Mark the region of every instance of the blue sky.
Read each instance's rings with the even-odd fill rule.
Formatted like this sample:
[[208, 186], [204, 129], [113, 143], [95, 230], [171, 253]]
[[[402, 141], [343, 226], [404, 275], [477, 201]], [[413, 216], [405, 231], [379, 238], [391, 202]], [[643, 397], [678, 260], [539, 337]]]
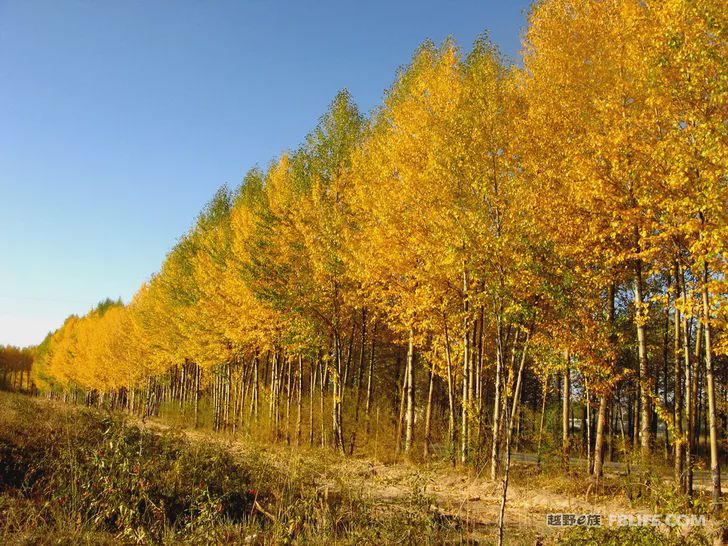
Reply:
[[72, 313], [82, 314], [105, 296], [127, 300], [160, 265], [166, 253], [221, 184], [237, 185], [250, 166], [263, 165], [286, 148], [294, 148], [314, 125], [338, 90], [347, 87], [364, 112], [376, 107], [399, 67], [407, 63], [418, 44], [428, 37], [438, 43], [451, 34], [465, 50], [485, 30], [508, 56], [516, 58], [529, 0], [439, 1], [381, 1], [147, 0], [0, 0], [0, 344], [34, 345]]

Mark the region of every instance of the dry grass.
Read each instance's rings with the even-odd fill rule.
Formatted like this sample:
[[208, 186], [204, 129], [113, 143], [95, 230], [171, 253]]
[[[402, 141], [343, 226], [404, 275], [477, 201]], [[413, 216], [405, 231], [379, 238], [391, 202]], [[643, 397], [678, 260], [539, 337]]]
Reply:
[[[63, 510], [50, 513], [41, 509], [29, 490], [5, 488], [0, 497], [3, 515], [0, 531], [5, 543], [35, 543], [52, 536], [54, 543], [191, 543], [268, 544], [289, 543], [386, 544], [495, 543], [501, 488], [476, 469], [459, 469], [439, 460], [427, 463], [385, 462], [365, 457], [345, 458], [329, 449], [287, 446], [255, 440], [255, 435], [235, 437], [168, 425], [164, 420], [155, 419], [123, 426], [157, 438], [171, 438], [173, 449], [194, 452], [202, 447], [209, 457], [198, 462], [218, 461], [229, 472], [246, 478], [233, 483], [232, 490], [257, 490], [260, 506], [246, 506], [247, 518], [219, 518], [213, 512], [200, 519], [201, 511], [196, 508], [196, 523], [182, 527], [164, 519], [155, 530], [155, 538], [125, 529], [94, 525]], [[694, 506], [679, 505], [682, 499], [670, 497], [653, 482], [650, 496], [629, 498], [623, 476], [607, 476], [597, 487], [585, 473], [573, 469], [568, 474], [547, 466], [515, 465], [512, 470], [506, 521], [506, 544], [620, 544], [629, 539], [633, 544], [674, 544], [677, 536], [656, 531], [613, 529], [563, 532], [545, 524], [548, 513], [650, 513], [681, 508], [701, 511], [700, 497]], [[57, 404], [1, 395], [0, 422], [6, 443], [30, 445], [56, 428], [79, 424], [79, 414], [92, 421], [110, 416]], [[680, 537], [681, 544], [707, 544], [696, 531], [691, 538]], [[83, 433], [76, 439], [80, 444], [97, 441]], [[210, 467], [211, 483], [224, 475]], [[2, 464], [7, 466], [8, 458], [4, 453]], [[215, 510], [217, 498], [208, 504]]]

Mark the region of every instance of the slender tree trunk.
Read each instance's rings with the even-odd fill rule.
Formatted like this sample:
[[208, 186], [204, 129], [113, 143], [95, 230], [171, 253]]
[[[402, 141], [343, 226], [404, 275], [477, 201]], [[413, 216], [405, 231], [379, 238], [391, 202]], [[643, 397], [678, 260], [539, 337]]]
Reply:
[[406, 425], [405, 438], [405, 454], [409, 455], [413, 444], [414, 438], [415, 402], [415, 382], [414, 361], [415, 357], [414, 340], [414, 332], [411, 328], [409, 332], [407, 364], [407, 388], [406, 392], [407, 400]]
[[477, 401], [475, 395], [475, 385], [476, 353], [475, 349], [477, 337], [477, 320], [474, 320], [471, 330], [472, 334], [470, 340], [468, 351], [469, 355], [468, 374], [468, 394], [469, 410], [468, 415], [469, 419], [468, 428], [468, 450], [473, 445], [473, 421], [477, 415]]
[[425, 417], [425, 423], [423, 454], [425, 460], [429, 459], [430, 454], [431, 432], [432, 405], [434, 385], [434, 372], [431, 366], [429, 368], [429, 380], [428, 393]]
[[[399, 411], [396, 432], [396, 443], [395, 452], [397, 456], [402, 452], [402, 440], [405, 416], [406, 405], [405, 401], [406, 397], [408, 377], [407, 363], [406, 362], [404, 372], [402, 376], [402, 380], [398, 398], [399, 400]], [[399, 370], [401, 363], [401, 359], [398, 354], [397, 361], [397, 369]]]
[[343, 389], [349, 386], [350, 369], [352, 358], [354, 343], [355, 334], [356, 328], [356, 322], [354, 319], [352, 322], [352, 327], [348, 345], [347, 355], [345, 360], [346, 362], [344, 369], [343, 378]]
[[246, 402], [251, 395], [252, 391], [252, 387], [253, 371], [252, 366], [246, 366], [241, 371], [241, 397], [239, 403], [238, 414], [236, 419], [239, 428], [243, 428], [245, 424], [245, 410]]
[[608, 429], [607, 433], [608, 447], [608, 459], [610, 462], [614, 462], [615, 432], [617, 429], [617, 415], [615, 411], [615, 405], [613, 397], [609, 402], [608, 417]]
[[352, 324], [352, 328], [347, 359], [344, 358], [344, 350], [338, 330], [335, 336], [335, 369], [332, 375], [332, 435], [333, 444], [335, 449], [341, 452], [342, 456], [346, 454], [343, 436], [342, 409], [345, 393], [346, 379], [348, 364], [348, 358], [351, 353], [351, 346], [353, 342], [355, 324]]
[[721, 489], [718, 442], [718, 425], [716, 411], [714, 375], [712, 356], [712, 346], [710, 316], [711, 315], [709, 291], [708, 287], [709, 277], [707, 263], [703, 265], [702, 300], [704, 321], [705, 353], [706, 386], [708, 403], [711, 468], [712, 490], [712, 507], [714, 514], [720, 510]]
[[[693, 422], [694, 426], [693, 439], [693, 448], [698, 448], [700, 444], [701, 428], [701, 395], [703, 379], [702, 374], [703, 367], [700, 365], [702, 357], [702, 342], [704, 334], [704, 328], [701, 317], [697, 316], [694, 353], [692, 392], [691, 394], [693, 407]], [[700, 305], [699, 315], [702, 315], [702, 305]]]
[[469, 420], [471, 408], [470, 407], [471, 402], [470, 395], [472, 390], [470, 384], [471, 375], [470, 364], [470, 342], [469, 321], [468, 312], [469, 312], [467, 275], [464, 269], [463, 277], [464, 311], [465, 315], [463, 327], [463, 372], [462, 395], [461, 436], [461, 447], [460, 460], [463, 465], [467, 464], [469, 441]]
[[491, 480], [496, 480], [498, 475], [500, 454], [499, 451], [500, 427], [501, 397], [501, 390], [504, 372], [504, 357], [503, 352], [501, 315], [498, 312], [496, 328], [496, 371], [494, 400], [492, 442], [491, 451]]
[[365, 308], [362, 312], [362, 319], [360, 351], [360, 356], [358, 368], [358, 375], [356, 387], [355, 417], [350, 444], [349, 453], [352, 455], [355, 447], [357, 433], [359, 426], [359, 414], [361, 401], [363, 374], [365, 362], [366, 332], [366, 320], [367, 314]]
[[637, 333], [639, 366], [641, 385], [640, 407], [641, 423], [641, 448], [643, 456], [650, 453], [652, 444], [651, 425], [650, 388], [650, 382], [647, 355], [647, 349], [645, 327], [646, 315], [643, 308], [642, 279], [642, 261], [638, 259], [635, 266], [634, 294], [635, 300], [635, 320]]
[[376, 333], [378, 324], [375, 320], [373, 325], [369, 365], [367, 383], [367, 390], [365, 410], [365, 416], [366, 426], [365, 426], [367, 441], [369, 437], [370, 427], [370, 416], [372, 400], [372, 387], [374, 367], [375, 357], [375, 351]]
[[591, 403], [588, 383], [585, 382], [585, 414], [586, 436], [587, 458], [587, 469], [589, 474], [592, 474], [593, 468], [592, 464], [591, 443]]
[[217, 379], [218, 383], [217, 396], [218, 403], [217, 404], [217, 430], [218, 432], [223, 429], [224, 408], [225, 394], [225, 387], [224, 366], [218, 365], [217, 370]]
[[214, 366], [211, 371], [212, 373], [212, 380], [211, 384], [212, 396], [212, 425], [213, 431], [217, 431], [218, 407], [218, 397], [219, 379], [218, 374]]
[[220, 415], [220, 375], [219, 366], [217, 366], [214, 372], [215, 378], [214, 388], [214, 392], [213, 399], [214, 397], [213, 410], [213, 431], [219, 431]]
[[[263, 377], [263, 384], [264, 386], [269, 384], [268, 380], [270, 364], [270, 360], [271, 353], [270, 349], [266, 351], [265, 367]], [[272, 386], [272, 381], [270, 383]]]
[[177, 391], [177, 399], [184, 413], [188, 392], [186, 392], [189, 380], [189, 376], [191, 372], [191, 364], [188, 359], [185, 359], [182, 368], [181, 376], [179, 379], [179, 383]]
[[602, 477], [603, 473], [604, 449], [604, 440], [605, 436], [604, 431], [607, 420], [606, 420], [609, 401], [607, 394], [601, 396], [599, 405], [597, 423], [596, 437], [594, 455], [594, 460], [593, 475], [598, 479]]
[[279, 353], [276, 348], [273, 355], [271, 367], [269, 394], [269, 399], [268, 403], [269, 409], [269, 424], [274, 440], [278, 440], [277, 421], [277, 410], [276, 406], [277, 394], [278, 363]]
[[197, 429], [199, 425], [199, 394], [200, 390], [201, 376], [202, 372], [200, 367], [196, 364], [194, 364], [195, 368], [195, 374], [194, 397], [194, 425]]
[[230, 413], [231, 390], [232, 374], [230, 362], [225, 365], [226, 376], [225, 377], [225, 422], [224, 426], [226, 431], [229, 429]]
[[301, 446], [302, 422], [302, 410], [303, 370], [302, 355], [298, 354], [297, 384], [297, 403], [296, 436], [296, 445]]
[[[290, 357], [284, 349], [280, 349], [280, 354], [278, 362], [278, 375], [276, 383], [276, 398], [275, 402], [276, 412], [276, 441], [281, 440], [283, 433], [283, 418], [281, 397], [284, 392], [288, 395], [290, 391], [288, 387], [288, 378], [290, 378]], [[288, 436], [288, 425], [286, 425], [286, 436]], [[288, 410], [285, 415], [289, 415]]]
[[475, 370], [476, 392], [476, 415], [478, 416], [477, 423], [477, 438], [476, 443], [478, 447], [478, 455], [482, 452], [484, 440], [483, 429], [483, 406], [484, 402], [483, 375], [483, 367], [484, 353], [483, 344], [485, 325], [485, 307], [481, 305], [480, 311], [477, 341], [477, 365]]
[[[667, 300], [665, 307], [664, 326], [663, 349], [663, 405], [667, 411], [668, 406], [669, 375], [668, 371], [669, 351], [670, 353], [669, 340], [670, 312], [670, 297], [669, 288], [671, 280], [668, 274], [667, 283], [668, 289], [666, 293]], [[670, 444], [669, 429], [668, 422], [665, 420], [665, 432], [664, 451], [665, 461], [669, 460], [671, 448]]]
[[[233, 435], [235, 435], [237, 429], [239, 408], [242, 406], [242, 400], [244, 393], [243, 369], [240, 369], [236, 379], [236, 371], [233, 369], [231, 373], [231, 400], [232, 404], [231, 411], [231, 417], [230, 422]], [[235, 368], [241, 368], [238, 364]]]
[[[705, 437], [708, 432], [708, 428], [706, 420], [704, 384], [704, 368], [701, 364], [703, 360], [702, 352], [696, 350], [696, 354], [695, 367], [696, 408], [695, 415], [695, 446], [697, 451], [700, 451], [701, 443], [705, 443]], [[704, 328], [701, 338], [702, 341], [704, 334]]]
[[291, 407], [292, 399], [293, 377], [292, 360], [294, 356], [290, 354], [287, 356], [286, 377], [286, 442], [289, 446], [291, 442], [291, 432], [290, 428], [291, 420]]
[[[618, 403], [617, 403], [619, 422], [620, 420], [620, 426], [622, 445], [622, 450], [623, 455], [627, 455], [627, 447], [625, 431], [625, 427], [621, 403], [619, 401], [619, 389], [617, 389], [617, 393]], [[631, 474], [630, 473], [630, 466], [629, 457], [626, 460], [627, 475]]]
[[569, 463], [570, 433], [570, 356], [568, 350], [565, 353], [565, 368], [563, 373], [562, 388], [562, 462], [567, 470]]
[[325, 406], [326, 388], [328, 380], [328, 368], [325, 363], [319, 357], [320, 375], [321, 379], [320, 390], [320, 425], [321, 447], [325, 447], [326, 443], [325, 411]]
[[315, 438], [314, 429], [314, 400], [318, 371], [318, 363], [312, 361], [310, 364], [310, 374], [309, 397], [309, 445], [313, 446]]
[[[597, 480], [603, 476], [604, 450], [604, 435], [606, 423], [607, 411], [609, 404], [609, 393], [605, 392], [600, 398], [600, 402], [598, 412], [596, 436], [595, 445], [593, 475]], [[616, 342], [615, 333], [615, 285], [613, 281], [608, 287], [607, 298], [607, 318], [609, 325], [609, 334], [610, 344], [614, 346]], [[610, 364], [613, 370], [616, 363], [613, 359]], [[610, 451], [612, 446], [610, 441]]]
[[[512, 422], [511, 420], [516, 413], [518, 402], [518, 386], [515, 391], [509, 419], [507, 408], [508, 403], [507, 390], [504, 394], [504, 405], [507, 409], [504, 412], [504, 427], [508, 432], [506, 435], [506, 443], [505, 447], [506, 455], [504, 477], [502, 483], [502, 491], [498, 527], [498, 545], [502, 546], [504, 536], [505, 514], [509, 481], [509, 475], [511, 463], [511, 436]], [[523, 353], [519, 367], [518, 377], [518, 383], [520, 383], [520, 378], [525, 360], [525, 355], [528, 341], [527, 337], [523, 350]], [[513, 350], [515, 353], [515, 346], [518, 335], [514, 344]], [[511, 370], [510, 372], [511, 376], [515, 370]]]
[[451, 459], [454, 466], [456, 459], [455, 453], [456, 447], [456, 437], [455, 414], [454, 391], [453, 369], [451, 356], [448, 330], [446, 317], [443, 315], [444, 322], [445, 348], [447, 368], [449, 415], [448, 429], [449, 435]]
[[[687, 317], [684, 313], [682, 318], [682, 334], [683, 358], [685, 365], [685, 399], [686, 419], [687, 441], [685, 448], [685, 493], [692, 497], [693, 489], [693, 467], [692, 458], [694, 442], [694, 420], [695, 410], [693, 393], [694, 389], [694, 375], [692, 363], [690, 356], [690, 329]], [[682, 296], [684, 305], [687, 306], [688, 298], [686, 281], [684, 271], [681, 271]], [[697, 334], [696, 340], [699, 339], [699, 324]]]
[[339, 410], [342, 398], [343, 386], [342, 382], [343, 378], [343, 363], [341, 341], [338, 332], [334, 332], [335, 360], [336, 363], [334, 373], [332, 376], [332, 434], [333, 445], [335, 449], [344, 450], [343, 444], [340, 442], [341, 438], [341, 424], [339, 420], [340, 414]]
[[[516, 384], [513, 397], [512, 408], [510, 418], [509, 420], [507, 444], [510, 445], [510, 437], [512, 434], [514, 424], [516, 420], [516, 414], [519, 408], [522, 385], [522, 377], [527, 355], [527, 351], [530, 339], [530, 331], [528, 331], [523, 345], [517, 375]], [[515, 346], [514, 348], [514, 355], [515, 353]]]
[[543, 380], [542, 391], [542, 397], [541, 412], [539, 429], [537, 447], [537, 463], [541, 464], [540, 463], [541, 448], [542, 442], [544, 423], [545, 412], [548, 390], [548, 385], [549, 379], [547, 375]]
[[673, 441], [674, 455], [674, 477], [677, 487], [684, 491], [683, 467], [684, 469], [684, 443], [682, 421], [682, 399], [681, 384], [682, 378], [680, 337], [681, 323], [680, 312], [677, 305], [677, 301], [680, 295], [679, 270], [677, 262], [674, 268], [674, 280], [673, 287], [674, 291], [673, 304], [674, 311], [673, 318], [673, 328], [674, 334], [673, 345], [674, 367], [674, 394], [673, 417], [673, 424], [675, 432]]
[[257, 349], [255, 350], [253, 361], [253, 384], [252, 388], [253, 390], [250, 405], [250, 415], [257, 425], [258, 421], [259, 388], [259, 354]]

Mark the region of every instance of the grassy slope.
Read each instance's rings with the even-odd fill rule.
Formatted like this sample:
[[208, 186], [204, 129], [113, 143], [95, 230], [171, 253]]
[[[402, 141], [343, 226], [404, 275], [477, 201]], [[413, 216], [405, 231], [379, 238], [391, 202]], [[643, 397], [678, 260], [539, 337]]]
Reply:
[[[345, 459], [327, 450], [264, 445], [193, 430], [172, 430], [164, 422], [128, 423], [121, 417], [0, 393], [0, 533], [7, 543], [186, 543], [274, 544], [288, 542], [358, 544], [491, 542], [495, 537], [500, 487], [474, 472], [464, 473], [441, 463], [418, 465], [402, 463], [388, 464], [361, 458]], [[628, 540], [636, 544], [703, 544], [695, 532], [689, 540], [648, 530], [610, 530], [564, 535], [545, 525], [546, 513], [666, 513], [687, 511], [684, 500], [666, 490], [647, 497], [629, 501], [622, 478], [610, 478], [596, 490], [584, 476], [542, 472], [534, 465], [514, 468], [507, 513], [507, 544], [532, 544], [542, 542], [582, 544], [620, 544]]]

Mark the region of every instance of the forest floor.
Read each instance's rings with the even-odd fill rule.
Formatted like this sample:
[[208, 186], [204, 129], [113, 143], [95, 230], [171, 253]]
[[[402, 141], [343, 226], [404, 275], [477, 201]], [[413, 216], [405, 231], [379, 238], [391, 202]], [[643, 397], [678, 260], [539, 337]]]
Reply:
[[[170, 419], [156, 418], [146, 420], [29, 397], [0, 393], [0, 542], [6, 544], [196, 544], [207, 543], [234, 544], [496, 544], [503, 483], [489, 479], [490, 468], [455, 467], [441, 459], [425, 463], [396, 460], [380, 450], [377, 458], [364, 455], [346, 457], [330, 449], [295, 446], [173, 425]], [[656, 468], [640, 473], [633, 467], [629, 475], [613, 464], [597, 486], [577, 458], [567, 471], [550, 455], [537, 465], [530, 454], [518, 454], [511, 467], [505, 523], [505, 545], [595, 544], [601, 546], [624, 544], [683, 546], [721, 544], [713, 539], [725, 517], [707, 518], [707, 527], [658, 528], [610, 527], [608, 515], [707, 514], [708, 492], [699, 491], [691, 501], [677, 492]], [[603, 526], [594, 528], [548, 526], [548, 514], [600, 514]], [[234, 517], [238, 506], [246, 506], [251, 519]], [[185, 507], [178, 521], [172, 505]], [[167, 507], [164, 517], [148, 507]]]
[[[472, 543], [491, 543], [496, 539], [502, 495], [502, 482], [489, 480], [490, 466], [481, 470], [457, 468], [446, 462], [384, 462], [365, 456], [345, 457], [328, 449], [290, 446], [278, 443], [255, 443], [247, 439], [215, 434], [209, 431], [184, 428], [183, 432], [193, 442], [215, 442], [243, 459], [254, 450], [262, 450], [271, 455], [270, 460], [284, 469], [292, 457], [323, 469], [316, 484], [320, 490], [333, 493], [343, 487], [383, 507], [410, 503], [414, 500], [427, 501], [432, 511], [456, 523], [463, 531], [463, 538]], [[505, 528], [506, 544], [538, 544], [558, 542], [564, 528], [547, 525], [547, 514], [597, 514], [602, 516], [602, 525], [607, 527], [609, 514], [645, 515], [693, 512], [674, 503], [675, 510], [665, 510], [664, 501], [661, 506], [638, 485], [639, 479], [636, 475], [628, 476], [626, 464], [613, 462], [605, 465], [605, 476], [597, 486], [584, 470], [587, 461], [572, 457], [569, 472], [542, 472], [537, 463], [536, 454], [514, 452], [509, 480]], [[695, 487], [698, 497], [707, 503], [706, 493], [709, 483], [709, 473], [703, 472], [695, 475]], [[664, 486], [663, 494], [670, 495], [673, 486], [670, 476], [662, 476], [658, 479]], [[162, 419], [147, 420], [146, 426], [163, 429], [170, 428]], [[689, 535], [692, 528], [671, 530], [673, 539]], [[709, 521], [709, 527], [715, 527], [718, 523]]]

